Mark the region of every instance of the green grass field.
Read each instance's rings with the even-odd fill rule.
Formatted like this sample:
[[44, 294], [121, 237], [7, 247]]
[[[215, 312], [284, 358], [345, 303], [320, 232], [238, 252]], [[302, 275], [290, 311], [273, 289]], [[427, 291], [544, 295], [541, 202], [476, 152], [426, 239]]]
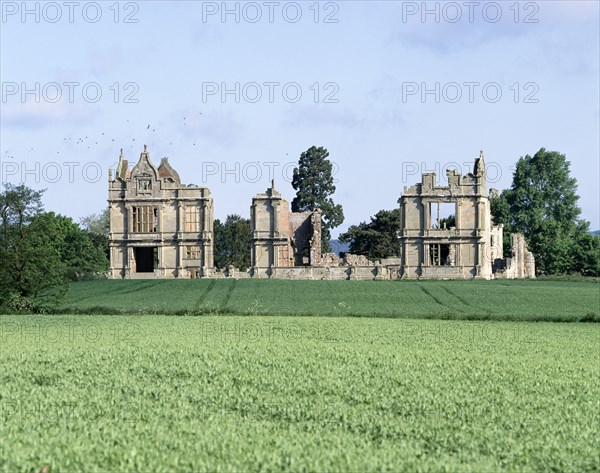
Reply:
[[[1, 316], [0, 397], [2, 412], [0, 435], [0, 472], [38, 472], [46, 465], [49, 472], [184, 471], [332, 471], [583, 472], [600, 471], [598, 440], [600, 436], [600, 324], [580, 324], [331, 317], [223, 316], [179, 317], [154, 315], [134, 316]], [[258, 296], [258, 285], [216, 285], [188, 302], [222, 302], [242, 310]], [[157, 284], [151, 288], [142, 283], [129, 286], [143, 304], [163, 304], [164, 288]], [[431, 298], [415, 284], [411, 308]], [[526, 300], [527, 285], [514, 284], [511, 289], [516, 300]], [[324, 312], [307, 294], [307, 311]], [[115, 305], [124, 304], [126, 292], [115, 291]], [[350, 293], [338, 294], [332, 290], [328, 297], [345, 301]], [[437, 295], [443, 290], [437, 284], [422, 285]], [[183, 297], [170, 299], [176, 308], [185, 307]], [[352, 312], [360, 299], [356, 295], [347, 301]], [[98, 298], [89, 284], [89, 299]], [[374, 284], [371, 299], [382, 285]], [[480, 303], [492, 310], [492, 301]], [[301, 296], [284, 294], [290, 301]]]
[[585, 321], [600, 321], [600, 284], [595, 282], [551, 281], [425, 281], [421, 282], [397, 281], [308, 281], [262, 280], [103, 280], [72, 284], [62, 311], [68, 313], [129, 314], [204, 314], [273, 315], [364, 316], [476, 320]]

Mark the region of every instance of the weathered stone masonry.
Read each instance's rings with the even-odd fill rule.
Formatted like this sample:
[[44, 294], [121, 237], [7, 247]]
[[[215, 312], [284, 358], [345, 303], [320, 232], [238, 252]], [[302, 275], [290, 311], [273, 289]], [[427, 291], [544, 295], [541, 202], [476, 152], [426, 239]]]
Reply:
[[379, 261], [370, 261], [363, 256], [350, 255], [340, 258], [335, 254], [321, 254], [321, 214], [318, 210], [310, 212], [291, 212], [288, 201], [273, 186], [253, 198], [250, 210], [252, 247], [250, 268], [228, 268], [223, 271], [215, 271], [213, 260], [213, 201], [207, 188], [183, 185], [177, 173], [164, 157], [158, 169], [151, 161], [145, 146], [138, 162], [131, 171], [121, 152], [115, 178], [109, 175], [110, 243], [110, 278], [235, 277], [298, 279], [406, 279], [535, 278], [535, 262], [522, 234], [511, 234], [511, 258], [503, 258], [503, 226], [492, 224], [483, 152], [475, 161], [473, 172], [463, 176], [452, 170], [447, 170], [448, 186], [437, 186], [435, 173], [424, 173], [420, 183], [406, 188], [399, 201], [400, 211], [399, 235], [401, 250], [399, 255]]
[[121, 151], [115, 177], [109, 174], [110, 252], [110, 263], [109, 276], [115, 278], [138, 278], [211, 277], [213, 270], [213, 224], [214, 216], [213, 201], [207, 188], [183, 185], [178, 174], [164, 157], [157, 168], [152, 162], [145, 146], [138, 162], [130, 171]]
[[252, 232], [251, 275], [258, 278], [275, 277], [281, 273], [280, 269], [296, 267], [317, 266], [321, 264], [321, 215], [320, 211], [295, 213], [289, 211], [289, 204], [275, 188], [274, 181], [271, 187], [264, 193], [257, 194], [253, 199], [250, 214]]
[[[503, 225], [493, 226], [487, 189], [485, 160], [482, 151], [475, 161], [473, 172], [463, 176], [452, 170], [447, 170], [448, 186], [436, 186], [436, 173], [425, 173], [422, 177], [422, 182], [410, 187], [405, 187], [403, 195], [399, 200], [401, 211], [400, 234], [402, 267], [401, 278], [431, 278], [442, 279], [535, 277], [535, 268], [533, 255], [527, 249], [523, 235], [519, 234], [512, 235], [512, 248], [513, 258], [503, 259]], [[450, 225], [442, 224], [443, 219], [439, 209], [443, 206], [449, 207], [452, 216]]]

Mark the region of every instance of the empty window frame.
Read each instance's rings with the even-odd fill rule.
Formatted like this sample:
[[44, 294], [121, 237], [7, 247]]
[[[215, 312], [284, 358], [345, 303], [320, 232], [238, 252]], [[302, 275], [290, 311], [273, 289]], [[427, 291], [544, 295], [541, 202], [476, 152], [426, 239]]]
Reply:
[[450, 266], [450, 244], [429, 244], [430, 260], [430, 266]]
[[138, 180], [138, 190], [141, 191], [151, 191], [152, 189], [152, 180], [148, 179], [142, 179]]
[[200, 232], [200, 206], [187, 206], [185, 210], [185, 232]]
[[133, 233], [156, 233], [158, 230], [158, 210], [156, 207], [148, 206], [139, 206], [137, 207], [133, 207], [132, 211], [133, 225]]
[[198, 246], [186, 246], [186, 259], [191, 260], [199, 260], [200, 258], [200, 247]]
[[448, 229], [456, 226], [455, 220], [456, 210], [456, 204], [452, 202], [432, 202], [429, 204], [430, 218], [430, 229]]

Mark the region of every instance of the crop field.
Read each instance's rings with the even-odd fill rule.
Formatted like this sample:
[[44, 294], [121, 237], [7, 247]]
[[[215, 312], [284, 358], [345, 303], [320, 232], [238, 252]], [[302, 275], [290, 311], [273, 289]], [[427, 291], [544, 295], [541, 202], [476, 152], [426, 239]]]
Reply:
[[[1, 407], [0, 472], [219, 471], [336, 471], [343, 472], [382, 471], [539, 472], [599, 471], [600, 405], [600, 325], [514, 322], [335, 317], [261, 316], [214, 316], [180, 317], [153, 315], [60, 315], [16, 316], [1, 316], [0, 397]], [[229, 303], [240, 300], [233, 291]], [[237, 290], [253, 290], [240, 284]]]
[[75, 283], [71, 285], [66, 302], [61, 310], [66, 313], [129, 314], [197, 314], [272, 315], [367, 316], [417, 318], [481, 320], [576, 321], [600, 321], [600, 286], [599, 282], [547, 281], [541, 280], [485, 281], [310, 281], [264, 280], [105, 280]]

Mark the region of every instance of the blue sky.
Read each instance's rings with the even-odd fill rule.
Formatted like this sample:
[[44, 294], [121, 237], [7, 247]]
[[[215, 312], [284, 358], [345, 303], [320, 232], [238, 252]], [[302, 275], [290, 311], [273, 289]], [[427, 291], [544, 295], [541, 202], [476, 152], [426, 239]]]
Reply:
[[482, 148], [485, 154], [492, 188], [510, 187], [513, 166], [520, 156], [545, 148], [566, 154], [578, 183], [583, 217], [600, 229], [599, 1], [482, 2], [470, 7], [468, 2], [194, 2], [81, 2], [72, 8], [66, 2], [24, 2], [29, 13], [24, 14], [22, 2], [3, 2], [0, 39], [2, 95], [0, 141], [2, 180], [46, 189], [45, 207], [76, 218], [100, 211], [106, 205], [108, 169], [117, 163], [120, 147], [133, 165], [146, 143], [156, 164], [166, 155], [184, 182], [210, 187], [218, 219], [234, 212], [248, 217], [252, 195], [265, 190], [274, 176], [278, 190], [292, 201], [291, 171], [301, 152], [313, 145], [328, 147], [338, 183], [334, 200], [342, 205], [347, 219], [334, 235], [382, 210], [395, 208], [404, 187], [419, 181], [421, 172], [438, 171], [443, 184], [447, 165], [459, 166], [465, 174]]

